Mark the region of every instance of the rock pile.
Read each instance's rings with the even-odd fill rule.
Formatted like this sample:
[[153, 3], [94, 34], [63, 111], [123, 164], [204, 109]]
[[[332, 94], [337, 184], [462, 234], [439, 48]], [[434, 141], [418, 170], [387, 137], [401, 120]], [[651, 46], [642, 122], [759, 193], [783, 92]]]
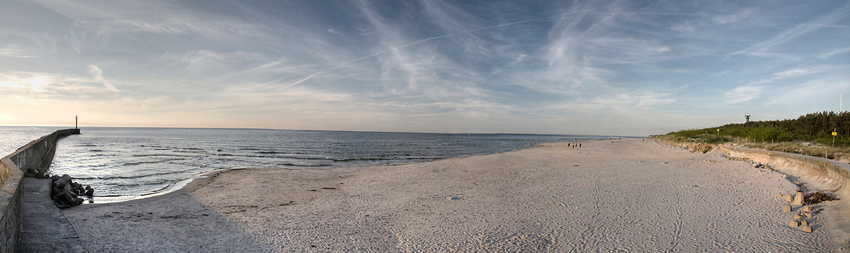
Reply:
[[84, 200], [78, 196], [86, 196], [90, 198], [93, 196], [94, 190], [91, 186], [86, 185], [85, 187], [78, 183], [72, 182], [72, 178], [67, 174], [60, 176], [56, 175], [52, 176], [51, 198], [59, 208], [69, 208], [83, 203]]

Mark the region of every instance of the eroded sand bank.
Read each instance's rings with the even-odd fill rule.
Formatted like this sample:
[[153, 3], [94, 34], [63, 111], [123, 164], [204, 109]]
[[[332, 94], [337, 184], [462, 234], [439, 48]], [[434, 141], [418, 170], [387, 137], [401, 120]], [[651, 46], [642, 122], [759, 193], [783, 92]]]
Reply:
[[545, 144], [541, 147], [500, 154], [453, 159], [411, 165], [315, 170], [247, 169], [215, 174], [204, 180], [197, 180], [184, 189], [164, 196], [122, 203], [82, 206], [63, 211], [79, 233], [84, 246], [88, 251], [240, 251], [244, 250], [285, 251], [552, 251], [556, 252], [615, 251], [734, 251], [743, 252], [832, 251], [838, 248], [829, 238], [828, 227], [817, 214], [811, 221], [814, 233], [807, 233], [787, 225], [792, 217], [779, 208], [786, 203], [775, 196], [797, 189], [777, 172], [760, 172], [747, 164], [723, 159], [720, 153], [698, 154], [639, 139], [624, 140], [584, 142], [582, 148], [570, 148], [564, 143]]

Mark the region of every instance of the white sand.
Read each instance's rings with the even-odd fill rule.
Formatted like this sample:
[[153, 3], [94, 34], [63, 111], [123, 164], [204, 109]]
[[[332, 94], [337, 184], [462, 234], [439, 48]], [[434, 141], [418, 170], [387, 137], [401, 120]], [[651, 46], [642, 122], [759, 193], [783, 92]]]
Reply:
[[775, 172], [760, 173], [746, 163], [725, 160], [717, 153], [697, 154], [647, 141], [631, 140], [584, 142], [582, 148], [568, 148], [565, 143], [545, 144], [541, 147], [500, 154], [443, 160], [419, 164], [323, 170], [247, 169], [214, 174], [209, 180], [197, 180], [182, 190], [164, 196], [122, 203], [82, 206], [62, 211], [79, 232], [85, 248], [90, 251], [276, 251], [401, 251], [406, 252], [445, 251], [603, 251], [752, 252], [831, 251], [837, 248], [830, 241], [821, 213], [810, 219], [814, 232], [809, 234], [788, 226], [792, 215], [780, 211], [785, 202], [775, 196], [797, 188]]

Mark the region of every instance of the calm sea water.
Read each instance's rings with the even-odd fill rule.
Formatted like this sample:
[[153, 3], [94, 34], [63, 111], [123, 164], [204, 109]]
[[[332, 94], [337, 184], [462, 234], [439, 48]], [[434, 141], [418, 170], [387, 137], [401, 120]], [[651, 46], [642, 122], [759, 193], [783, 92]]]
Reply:
[[[559, 141], [607, 137], [593, 136], [499, 134], [450, 134], [308, 131], [236, 129], [175, 129], [153, 128], [82, 128], [82, 134], [66, 137], [59, 142], [51, 170], [53, 174], [69, 174], [79, 183], [91, 185], [96, 189], [95, 202], [118, 201], [164, 193], [178, 188], [189, 179], [212, 170], [230, 168], [272, 168], [309, 169], [345, 166], [360, 166], [415, 163], [447, 158], [496, 153], [526, 148], [540, 142]], [[0, 127], [0, 141], [5, 155], [30, 141], [61, 128], [39, 127]]]

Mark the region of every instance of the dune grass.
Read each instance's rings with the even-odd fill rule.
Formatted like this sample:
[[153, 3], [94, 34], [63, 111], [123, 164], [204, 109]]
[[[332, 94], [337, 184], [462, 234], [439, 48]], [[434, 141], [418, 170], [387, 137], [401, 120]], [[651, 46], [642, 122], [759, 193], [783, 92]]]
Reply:
[[[850, 113], [846, 112], [837, 113], [833, 112], [811, 113], [796, 119], [739, 123], [709, 128], [678, 131], [655, 137], [665, 142], [672, 143], [677, 143], [681, 146], [686, 146], [695, 151], [706, 152], [712, 148], [704, 145], [712, 146], [721, 144], [794, 153], [826, 158], [844, 162], [850, 162]], [[832, 135], [833, 131], [838, 135]]]

